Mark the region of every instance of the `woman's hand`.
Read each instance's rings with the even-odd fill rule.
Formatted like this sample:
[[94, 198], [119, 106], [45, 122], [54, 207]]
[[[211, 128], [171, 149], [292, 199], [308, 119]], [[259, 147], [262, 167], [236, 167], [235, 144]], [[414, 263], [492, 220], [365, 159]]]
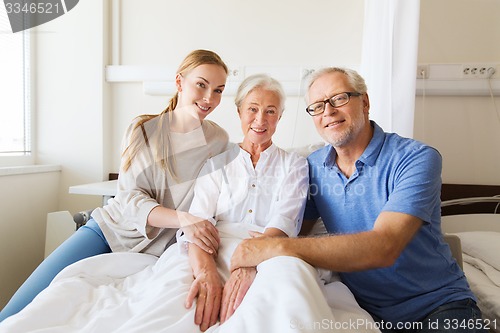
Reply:
[[239, 268], [233, 271], [230, 276], [224, 287], [222, 297], [222, 303], [220, 313], [220, 322], [221, 324], [228, 320], [240, 304], [254, 280], [256, 275], [256, 269], [252, 266], [247, 268]]
[[213, 224], [206, 220], [201, 220], [201, 219], [186, 212], [179, 212], [179, 221], [182, 231], [186, 236], [189, 241], [195, 244], [203, 250], [210, 254], [216, 254], [219, 246], [220, 240], [218, 233], [218, 231]]

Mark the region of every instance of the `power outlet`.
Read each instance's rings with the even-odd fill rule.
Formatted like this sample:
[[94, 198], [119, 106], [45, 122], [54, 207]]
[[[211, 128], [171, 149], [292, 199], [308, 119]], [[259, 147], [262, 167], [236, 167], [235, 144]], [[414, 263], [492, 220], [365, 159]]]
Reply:
[[495, 73], [496, 69], [495, 70], [495, 65], [491, 64], [464, 64], [462, 67], [462, 78], [469, 79], [487, 79], [492, 77]]
[[228, 81], [238, 81], [243, 79], [244, 77], [244, 68], [240, 66], [240, 67], [229, 68], [228, 73]]
[[304, 79], [308, 78], [314, 73], [315, 69], [313, 68], [303, 68], [302, 71], [302, 79]]
[[429, 77], [429, 66], [427, 65], [417, 65], [417, 79], [428, 79]]

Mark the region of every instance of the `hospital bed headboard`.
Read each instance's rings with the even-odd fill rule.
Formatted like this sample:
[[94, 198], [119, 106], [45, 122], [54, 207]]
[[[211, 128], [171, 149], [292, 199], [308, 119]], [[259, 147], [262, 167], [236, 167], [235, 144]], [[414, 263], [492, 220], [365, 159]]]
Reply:
[[[500, 185], [484, 185], [462, 184], [442, 184], [441, 200], [445, 201], [462, 198], [483, 197], [488, 197], [500, 195]], [[495, 209], [497, 203], [491, 202], [483, 202], [478, 203], [463, 205], [442, 206], [442, 216], [450, 215], [467, 214], [492, 213]]]

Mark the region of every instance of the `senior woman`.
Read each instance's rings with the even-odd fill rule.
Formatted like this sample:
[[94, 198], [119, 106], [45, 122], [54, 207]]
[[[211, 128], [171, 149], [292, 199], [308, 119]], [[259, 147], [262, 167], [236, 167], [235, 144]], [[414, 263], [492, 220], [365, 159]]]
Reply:
[[[308, 188], [308, 165], [306, 159], [294, 153], [289, 153], [273, 144], [272, 138], [284, 110], [285, 95], [279, 82], [265, 74], [258, 74], [249, 77], [243, 81], [237, 92], [235, 100], [244, 136], [243, 141], [224, 153], [208, 160], [202, 171], [203, 176], [198, 178], [194, 190], [194, 197], [189, 213], [215, 223], [241, 223], [264, 227], [263, 235], [273, 237], [295, 237], [301, 228], [303, 210]], [[222, 288], [223, 282], [217, 270], [216, 257], [189, 243], [188, 248], [190, 263], [193, 270], [194, 279], [187, 297], [186, 306], [190, 308], [197, 295], [195, 322], [203, 330], [216, 323], [219, 313], [221, 324], [230, 317], [241, 302], [257, 274], [255, 268], [241, 268], [232, 272]], [[252, 236], [261, 235], [252, 232]]]

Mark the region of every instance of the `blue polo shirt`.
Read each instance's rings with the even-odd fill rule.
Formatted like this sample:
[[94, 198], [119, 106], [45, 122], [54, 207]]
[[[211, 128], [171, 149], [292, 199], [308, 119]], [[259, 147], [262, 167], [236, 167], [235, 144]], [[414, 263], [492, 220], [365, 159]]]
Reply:
[[310, 166], [310, 192], [304, 219], [315, 219], [321, 216], [329, 233], [336, 234], [348, 234], [371, 230], [379, 214], [383, 211], [398, 212], [415, 216], [424, 221], [423, 225], [392, 267], [374, 269], [351, 273], [340, 273], [342, 281], [351, 289], [360, 305], [371, 313], [382, 319], [393, 323], [418, 321], [440, 305], [454, 301], [469, 298], [476, 300], [462, 271], [458, 266], [442, 236], [440, 219], [441, 157], [437, 150], [420, 142], [391, 133], [385, 133], [373, 120], [374, 135], [368, 146], [355, 164], [356, 169], [350, 178], [345, 177], [335, 163], [336, 153], [332, 146], [327, 146], [311, 154], [308, 158]]

